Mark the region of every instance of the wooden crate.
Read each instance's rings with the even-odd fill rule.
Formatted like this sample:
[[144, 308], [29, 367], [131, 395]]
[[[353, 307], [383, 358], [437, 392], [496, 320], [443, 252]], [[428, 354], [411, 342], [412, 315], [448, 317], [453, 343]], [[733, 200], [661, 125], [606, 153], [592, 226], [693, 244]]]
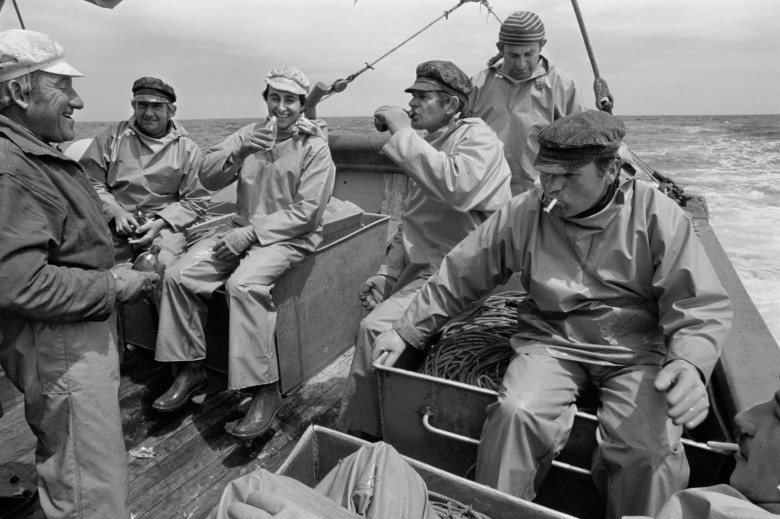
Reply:
[[[423, 479], [429, 491], [450, 497], [462, 503], [472, 506], [474, 510], [493, 519], [512, 518], [537, 519], [573, 519], [571, 516], [504, 494], [486, 486], [475, 483], [413, 459], [406, 457], [404, 458]], [[343, 458], [355, 452], [367, 442], [327, 428], [311, 425], [304, 433], [291, 453], [276, 473], [293, 478], [309, 486], [313, 487]]]
[[[362, 312], [358, 294], [363, 281], [376, 272], [385, 254], [389, 216], [364, 213], [360, 229], [317, 250], [277, 282], [272, 295], [278, 310], [276, 337], [282, 392], [287, 393], [299, 387], [353, 345]], [[214, 295], [209, 305], [206, 332], [208, 350], [206, 364], [212, 368], [226, 374], [227, 368], [228, 330], [228, 311], [224, 290], [220, 289]], [[154, 350], [156, 330], [153, 311], [146, 302], [124, 307], [125, 343]]]

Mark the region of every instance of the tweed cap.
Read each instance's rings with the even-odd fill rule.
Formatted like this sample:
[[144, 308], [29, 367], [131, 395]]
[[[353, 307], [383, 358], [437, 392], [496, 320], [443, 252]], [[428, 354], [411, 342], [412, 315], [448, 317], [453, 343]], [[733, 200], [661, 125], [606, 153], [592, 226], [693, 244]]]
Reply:
[[472, 90], [471, 82], [469, 78], [461, 69], [451, 62], [440, 60], [425, 61], [416, 67], [416, 78], [414, 84], [404, 91], [408, 93], [414, 90], [425, 91], [444, 91], [459, 98], [464, 104], [468, 102], [468, 97]]
[[528, 11], [517, 11], [511, 15], [502, 23], [499, 33], [499, 42], [508, 45], [527, 45], [540, 42], [545, 39], [545, 31], [544, 26], [540, 18], [535, 13]]
[[48, 35], [33, 31], [16, 29], [0, 32], [0, 81], [10, 80], [38, 70], [59, 75], [77, 77], [83, 75], [65, 61], [65, 55], [63, 47]]
[[542, 130], [538, 136], [540, 147], [533, 168], [543, 173], [561, 174], [574, 171], [598, 158], [616, 156], [625, 133], [624, 123], [618, 118], [603, 111], [589, 110], [581, 113], [567, 116], [556, 121]]
[[143, 77], [138, 79], [133, 83], [132, 90], [133, 96], [136, 101], [171, 103], [175, 102], [177, 98], [173, 88], [159, 78], [151, 77]]
[[310, 87], [309, 79], [299, 70], [295, 68], [287, 66], [279, 66], [271, 69], [266, 76], [265, 81], [268, 85], [278, 90], [289, 92], [299, 95], [304, 95], [308, 94]]

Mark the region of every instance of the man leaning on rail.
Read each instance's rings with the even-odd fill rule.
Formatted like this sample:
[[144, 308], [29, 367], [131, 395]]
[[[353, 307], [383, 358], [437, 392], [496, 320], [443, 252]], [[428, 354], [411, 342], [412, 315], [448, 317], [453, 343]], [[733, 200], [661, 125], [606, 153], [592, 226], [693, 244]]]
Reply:
[[[102, 200], [104, 212], [112, 227], [116, 263], [131, 260], [154, 243], [160, 247], [159, 260], [166, 267], [185, 250], [185, 239], [182, 231], [204, 215], [210, 194], [200, 183], [198, 176], [203, 161], [200, 149], [180, 123], [174, 121], [177, 97], [173, 88], [159, 78], [141, 77], [132, 84], [132, 98], [133, 115], [130, 119], [110, 126], [94, 138], [79, 160]], [[137, 221], [134, 209], [141, 205], [144, 221]]]
[[391, 329], [376, 339], [372, 359], [389, 352], [385, 363], [392, 366], [406, 349], [424, 349], [427, 339], [471, 303], [518, 271], [528, 296], [518, 305], [518, 328], [510, 343], [516, 353], [506, 371], [497, 402], [488, 407], [477, 459], [476, 480], [525, 499], [533, 499], [555, 457], [565, 445], [574, 422], [576, 397], [589, 385], [596, 385], [601, 403], [598, 428], [601, 439], [593, 463], [593, 476], [607, 503], [608, 517], [655, 514], [671, 494], [687, 486], [689, 469], [681, 443], [682, 426], [693, 427], [705, 419], [709, 407], [706, 386], [731, 323], [732, 307], [687, 216], [674, 202], [652, 186], [637, 181], [624, 171], [616, 155], [625, 132], [622, 121], [604, 112], [588, 111], [562, 118], [541, 131], [535, 167], [540, 171], [541, 192], [531, 191], [512, 199], [452, 250]]
[[[378, 273], [365, 282], [361, 296], [365, 307], [372, 311], [360, 323], [351, 370], [345, 388], [339, 421], [341, 427], [378, 437], [381, 430], [376, 376], [371, 366], [371, 353], [374, 339], [401, 316], [427, 278], [434, 273], [445, 254], [510, 198], [510, 172], [502, 151], [503, 146], [493, 131], [481, 119], [460, 117], [470, 91], [470, 80], [456, 65], [447, 61], [428, 61], [417, 66], [415, 83], [405, 91], [411, 94], [409, 116], [400, 107], [382, 106], [374, 115], [386, 123], [392, 135], [382, 150], [409, 176], [401, 221]], [[423, 137], [414, 130], [426, 130]]]
[[542, 54], [546, 39], [544, 26], [538, 15], [529, 11], [517, 11], [508, 17], [501, 25], [496, 46], [500, 52], [488, 62], [488, 67], [472, 77], [473, 89], [469, 99], [468, 109], [474, 117], [483, 118], [504, 143], [504, 152], [512, 173], [512, 194], [516, 195], [531, 189], [538, 174], [532, 166], [538, 149], [536, 137], [539, 131], [552, 122], [565, 116], [586, 111], [582, 92], [569, 74], [553, 64], [551, 60]]
[[62, 153], [55, 144], [75, 138], [73, 112], [85, 106], [72, 85], [72, 77], [83, 75], [65, 61], [63, 48], [49, 36], [32, 31], [12, 30], [0, 33], [0, 288], [0, 361], [7, 377], [24, 395], [26, 419], [37, 438], [36, 463], [40, 504], [47, 518], [76, 517], [127, 518], [128, 472], [118, 399], [119, 377], [118, 355], [112, 328], [107, 322], [117, 302], [132, 302], [153, 290], [158, 274], [137, 272], [125, 267], [114, 267], [111, 235], [99, 199], [79, 164]]

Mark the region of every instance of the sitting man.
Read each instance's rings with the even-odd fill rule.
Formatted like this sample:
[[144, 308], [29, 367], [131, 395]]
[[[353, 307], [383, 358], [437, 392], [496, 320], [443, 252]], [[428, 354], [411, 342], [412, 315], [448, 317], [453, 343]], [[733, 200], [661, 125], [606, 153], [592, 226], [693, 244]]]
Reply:
[[385, 363], [392, 366], [405, 349], [424, 347], [428, 338], [471, 303], [518, 271], [528, 296], [518, 305], [518, 330], [511, 340], [515, 354], [503, 379], [497, 402], [489, 406], [477, 458], [476, 480], [527, 500], [533, 499], [557, 454], [566, 444], [576, 412], [575, 400], [587, 386], [596, 386], [602, 404], [598, 414], [601, 441], [593, 461], [593, 476], [607, 503], [608, 517], [618, 518], [628, 514], [653, 515], [673, 493], [686, 487], [689, 469], [681, 443], [682, 426], [695, 427], [707, 416], [709, 405], [706, 386], [731, 323], [731, 305], [686, 214], [659, 190], [625, 175], [616, 156], [625, 132], [622, 121], [604, 112], [588, 111], [559, 119], [539, 133], [540, 150], [534, 166], [539, 170], [543, 194], [531, 191], [514, 198], [452, 250], [393, 327], [376, 339], [372, 359], [388, 351]]
[[[182, 231], [203, 215], [210, 195], [197, 180], [202, 161], [201, 149], [188, 135], [187, 131], [172, 119], [176, 111], [176, 95], [173, 88], [158, 78], [142, 77], [132, 85], [134, 115], [130, 119], [107, 128], [94, 139], [79, 160], [101, 198], [106, 219], [113, 221], [112, 230], [116, 263], [131, 260], [154, 243], [160, 247], [159, 259], [162, 264], [168, 266], [185, 250], [185, 241]], [[133, 214], [138, 205], [143, 208], [146, 221]]]
[[472, 78], [473, 88], [469, 101], [469, 109], [474, 117], [479, 117], [486, 121], [504, 143], [506, 158], [512, 172], [512, 194], [516, 195], [532, 188], [538, 175], [534, 169], [533, 164], [538, 148], [537, 136], [540, 130], [559, 118], [586, 110], [582, 93], [568, 73], [555, 66], [550, 59], [541, 54], [546, 41], [544, 24], [534, 12], [518, 11], [509, 16], [501, 25], [496, 45], [500, 53], [489, 61], [488, 67]]
[[206, 150], [200, 179], [208, 189], [220, 189], [237, 180], [237, 204], [230, 229], [204, 237], [168, 269], [164, 281], [155, 359], [162, 362], [182, 363], [173, 385], [152, 404], [158, 411], [172, 411], [182, 407], [205, 382], [206, 343], [204, 329], [208, 301], [215, 290], [225, 284], [229, 313], [229, 351], [228, 384], [230, 389], [252, 388], [254, 395], [247, 416], [232, 429], [232, 434], [241, 439], [257, 438], [269, 428], [282, 400], [278, 385], [279, 373], [275, 348], [276, 309], [271, 294], [275, 281], [316, 249], [322, 240], [322, 217], [335, 185], [335, 170], [324, 132], [315, 124], [302, 115], [309, 86], [307, 77], [294, 67], [274, 67], [266, 77], [267, 86], [263, 94], [269, 114], [269, 120], [248, 125]]
[[[355, 351], [341, 406], [340, 427], [378, 437], [381, 429], [376, 377], [371, 367], [371, 352], [375, 338], [401, 316], [427, 278], [435, 272], [444, 255], [510, 198], [510, 171], [502, 153], [503, 146], [493, 131], [480, 119], [458, 117], [468, 99], [470, 80], [458, 67], [448, 61], [428, 61], [417, 66], [415, 83], [405, 91], [412, 94], [410, 117], [400, 107], [384, 106], [378, 109], [374, 116], [386, 123], [392, 135], [382, 150], [409, 176], [404, 213], [379, 272], [367, 280], [361, 297], [371, 313], [362, 320], [356, 341]], [[426, 130], [424, 138], [414, 130]]]
[[718, 485], [707, 488], [698, 488], [680, 491], [673, 496], [656, 515], [654, 519], [771, 519], [780, 517], [780, 388], [769, 401], [759, 404], [737, 415], [734, 420], [741, 432], [739, 439], [739, 452], [735, 453], [736, 465], [730, 477], [730, 485]]

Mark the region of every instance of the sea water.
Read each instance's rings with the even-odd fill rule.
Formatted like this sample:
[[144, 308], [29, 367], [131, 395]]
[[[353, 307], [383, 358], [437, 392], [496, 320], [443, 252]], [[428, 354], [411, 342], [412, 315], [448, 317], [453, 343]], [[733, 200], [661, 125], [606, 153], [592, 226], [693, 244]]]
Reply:
[[[654, 169], [671, 178], [687, 192], [704, 196], [708, 202], [711, 225], [751, 297], [776, 340], [780, 343], [780, 115], [757, 116], [622, 116], [627, 128], [626, 142], [637, 155]], [[201, 147], [214, 143], [251, 121], [251, 119], [217, 119], [213, 120], [182, 120], [182, 124]], [[372, 117], [335, 117], [326, 119], [331, 131], [346, 132], [376, 132]], [[78, 138], [92, 137], [110, 123], [77, 123]]]

